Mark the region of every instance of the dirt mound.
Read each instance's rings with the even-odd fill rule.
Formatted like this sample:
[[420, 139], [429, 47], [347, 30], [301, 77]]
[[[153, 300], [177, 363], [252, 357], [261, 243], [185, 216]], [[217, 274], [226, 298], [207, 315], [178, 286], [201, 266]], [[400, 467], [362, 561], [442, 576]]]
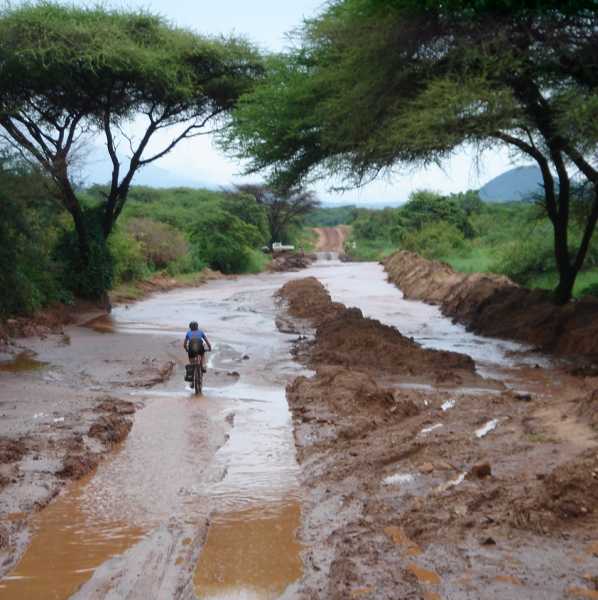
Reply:
[[101, 416], [96, 422], [92, 424], [88, 432], [88, 436], [99, 440], [108, 445], [113, 445], [122, 441], [126, 438], [132, 427], [131, 421], [117, 414], [110, 414], [105, 416]]
[[314, 277], [308, 277], [302, 279], [294, 280], [287, 283], [278, 291], [277, 296], [287, 302], [287, 311], [292, 317], [304, 319], [308, 319], [314, 327], [321, 322], [344, 310], [345, 306], [343, 304], [332, 302], [330, 295], [324, 286]]
[[549, 529], [556, 528], [573, 519], [581, 519], [589, 517], [596, 519], [598, 491], [598, 454], [595, 449], [590, 449], [574, 459], [555, 468], [542, 482], [539, 488], [529, 497], [516, 499], [512, 504], [511, 521], [515, 526], [544, 532]]
[[442, 379], [444, 370], [460, 369], [472, 373], [476, 370], [473, 360], [468, 356], [457, 353], [424, 349], [392, 327], [373, 319], [365, 318], [359, 309], [346, 307], [342, 304], [333, 302], [324, 286], [314, 277], [288, 282], [279, 292], [279, 296], [287, 300], [289, 313], [295, 317], [308, 319], [317, 328], [314, 344], [309, 353], [309, 365], [336, 365], [362, 370], [366, 369], [413, 375], [424, 372], [428, 374], [432, 371]]
[[63, 468], [56, 474], [63, 479], [72, 479], [76, 480], [80, 479], [92, 471], [97, 467], [99, 461], [97, 456], [89, 453], [74, 455], [70, 455], [65, 458], [63, 462]]
[[268, 266], [269, 271], [274, 272], [295, 271], [309, 267], [315, 259], [315, 255], [309, 254], [290, 252], [278, 252], [272, 255], [272, 260]]
[[341, 365], [346, 367], [367, 368], [395, 373], [414, 375], [419, 373], [445, 369], [461, 369], [473, 372], [475, 368], [473, 360], [469, 356], [456, 353], [424, 349], [416, 343], [403, 335], [395, 328], [369, 318], [364, 318], [359, 309], [351, 308], [342, 311], [321, 323], [316, 332], [316, 341], [311, 356], [315, 364]]
[[303, 377], [296, 378], [287, 388], [287, 396], [296, 410], [300, 403], [305, 406], [313, 404], [319, 405], [325, 403], [338, 415], [355, 415], [361, 412], [366, 412], [369, 416], [393, 414], [395, 418], [412, 416], [418, 414], [419, 410], [417, 406], [413, 401], [403, 398], [393, 390], [379, 386], [374, 378], [360, 372], [353, 371], [339, 367], [322, 367], [317, 369], [316, 376], [311, 378]]
[[98, 405], [93, 409], [97, 412], [102, 412], [115, 413], [121, 415], [129, 415], [135, 413], [135, 405], [131, 402], [109, 396], [105, 396], [98, 399], [99, 401]]
[[458, 273], [445, 263], [427, 260], [411, 252], [400, 251], [387, 258], [384, 263], [389, 279], [401, 289], [406, 298], [420, 300], [439, 305], [443, 313], [465, 324], [469, 329], [484, 335], [514, 339], [539, 347], [544, 350], [566, 355], [584, 355], [594, 359], [598, 358], [598, 300], [588, 297], [564, 306], [558, 306], [553, 303], [549, 293], [539, 290], [531, 290], [518, 286], [506, 277], [490, 274], [466, 274]]
[[0, 464], [6, 464], [20, 461], [27, 452], [27, 445], [21, 440], [17, 440], [5, 438], [0, 440]]

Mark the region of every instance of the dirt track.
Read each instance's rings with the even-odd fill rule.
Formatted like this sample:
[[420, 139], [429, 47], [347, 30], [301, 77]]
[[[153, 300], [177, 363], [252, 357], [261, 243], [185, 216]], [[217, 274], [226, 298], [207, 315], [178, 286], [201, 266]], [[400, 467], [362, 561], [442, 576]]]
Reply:
[[[316, 370], [316, 376], [298, 378], [286, 389], [293, 416], [303, 484], [307, 488], [301, 537], [307, 547], [300, 598], [453, 599], [480, 598], [598, 598], [598, 506], [598, 443], [590, 422], [598, 407], [589, 393], [596, 381], [559, 374], [559, 381], [541, 368], [505, 372], [503, 382], [463, 383], [469, 371], [458, 355], [441, 360], [431, 351], [413, 347], [396, 331], [396, 349], [391, 352], [384, 342], [383, 326], [333, 302], [315, 279], [289, 282], [281, 292], [292, 316], [309, 319], [317, 328], [314, 341], [297, 346], [298, 357]], [[384, 368], [389, 353], [422, 385], [401, 385], [400, 368]], [[379, 334], [367, 339], [362, 328], [379, 330]], [[366, 349], [379, 358], [379, 369], [375, 369]], [[338, 331], [333, 323], [346, 319], [347, 328]]]
[[598, 359], [598, 298], [588, 297], [561, 307], [552, 302], [549, 293], [541, 290], [530, 290], [517, 285], [504, 276], [480, 273], [468, 274], [458, 273], [445, 263], [427, 260], [413, 253], [402, 251], [389, 256], [384, 262], [390, 280], [398, 286], [407, 298], [438, 304], [444, 314], [463, 323], [471, 330], [484, 335], [518, 340], [540, 348], [545, 351], [576, 357], [584, 356], [592, 360]]
[[[32, 370], [1, 373], [0, 399], [4, 421], [0, 492], [2, 573], [16, 576], [0, 583], [0, 598], [82, 598], [275, 598], [452, 598], [593, 598], [598, 594], [597, 451], [598, 377], [574, 376], [510, 343], [476, 337], [441, 316], [435, 307], [403, 300], [378, 264], [317, 261], [304, 273], [273, 273], [211, 282], [200, 288], [162, 294], [58, 335], [20, 341], [38, 354], [14, 364]], [[195, 400], [182, 384], [181, 335], [189, 315], [197, 316], [214, 342], [205, 398]], [[273, 295], [282, 285], [285, 303], [276, 306]], [[64, 492], [42, 510], [60, 488]], [[283, 392], [286, 385], [291, 421]], [[15, 571], [12, 565], [27, 550]]]
[[334, 252], [340, 254], [344, 253], [344, 243], [349, 234], [349, 227], [345, 225], [343, 225], [336, 227], [313, 228], [319, 237], [316, 246], [316, 252]]

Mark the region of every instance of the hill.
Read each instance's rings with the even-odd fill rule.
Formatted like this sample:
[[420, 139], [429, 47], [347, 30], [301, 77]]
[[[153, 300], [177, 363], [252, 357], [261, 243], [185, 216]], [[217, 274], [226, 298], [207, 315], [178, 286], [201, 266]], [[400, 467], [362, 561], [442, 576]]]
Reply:
[[480, 197], [486, 202], [495, 203], [526, 200], [531, 196], [542, 191], [542, 178], [540, 170], [537, 166], [522, 166], [510, 170], [498, 176], [487, 183], [480, 189]]

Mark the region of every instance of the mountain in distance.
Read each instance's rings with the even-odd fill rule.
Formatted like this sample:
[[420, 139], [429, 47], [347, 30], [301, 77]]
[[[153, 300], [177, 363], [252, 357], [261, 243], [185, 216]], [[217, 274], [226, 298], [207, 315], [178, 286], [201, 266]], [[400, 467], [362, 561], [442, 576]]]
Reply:
[[[221, 187], [216, 183], [205, 181], [195, 177], [193, 173], [182, 175], [150, 163], [137, 171], [133, 180], [133, 185], [146, 186], [161, 188], [186, 187], [215, 190]], [[88, 155], [79, 168], [79, 178], [84, 185], [101, 184], [106, 184], [110, 182], [112, 175], [112, 163], [104, 158], [99, 149], [93, 149]], [[126, 161], [124, 161], [123, 168], [126, 168]]]
[[536, 166], [520, 166], [505, 172], [486, 183], [479, 191], [481, 199], [489, 203], [497, 203], [515, 201], [523, 201], [543, 191], [543, 182], [540, 169]]

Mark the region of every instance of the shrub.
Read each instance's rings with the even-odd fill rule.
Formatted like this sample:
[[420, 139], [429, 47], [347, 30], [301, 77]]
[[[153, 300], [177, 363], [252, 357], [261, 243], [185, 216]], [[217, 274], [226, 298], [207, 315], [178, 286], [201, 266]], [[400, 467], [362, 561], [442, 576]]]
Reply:
[[178, 261], [188, 254], [189, 250], [188, 244], [183, 234], [172, 226], [145, 218], [136, 218], [129, 221], [125, 227], [131, 236], [139, 242], [146, 262], [152, 267], [158, 269], [166, 268], [170, 263]]
[[145, 259], [141, 243], [121, 228], [117, 227], [110, 236], [108, 246], [113, 259], [114, 271], [114, 278], [116, 283], [122, 283], [141, 279], [149, 274], [149, 269]]
[[245, 222], [233, 215], [220, 209], [214, 209], [201, 215], [194, 224], [191, 239], [193, 251], [195, 258], [224, 273], [240, 273], [245, 272], [249, 269], [251, 262], [251, 251], [261, 244], [262, 236], [256, 227]]
[[455, 226], [446, 222], [440, 221], [425, 225], [420, 229], [416, 231], [411, 231], [403, 236], [401, 246], [403, 249], [413, 251], [429, 259], [440, 259], [456, 252], [462, 252], [466, 246], [463, 233]]
[[514, 240], [507, 243], [498, 249], [495, 260], [490, 267], [492, 271], [508, 276], [514, 281], [521, 284], [528, 284], [533, 277], [553, 271], [555, 267], [554, 251], [551, 237], [538, 228], [530, 236], [514, 236]]

